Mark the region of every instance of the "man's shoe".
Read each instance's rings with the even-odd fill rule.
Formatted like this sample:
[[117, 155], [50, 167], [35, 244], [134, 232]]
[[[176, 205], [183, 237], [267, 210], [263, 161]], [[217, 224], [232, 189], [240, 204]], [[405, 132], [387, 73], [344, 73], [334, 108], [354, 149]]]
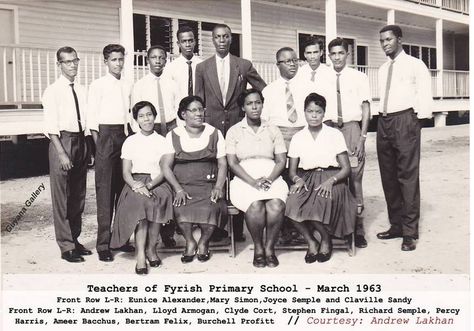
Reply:
[[368, 244], [364, 236], [362, 235], [355, 235], [355, 239], [354, 241], [355, 247], [360, 248], [365, 248], [369, 245]]
[[416, 242], [414, 238], [408, 236], [404, 236], [401, 248], [402, 251], [412, 251], [416, 249]]
[[403, 237], [401, 232], [396, 232], [391, 229], [388, 230], [377, 234], [377, 238], [383, 240], [398, 238], [402, 238]]
[[74, 263], [83, 262], [86, 260], [81, 256], [74, 250], [68, 250], [70, 251], [66, 251], [61, 254], [61, 258], [67, 261], [68, 262]]
[[272, 268], [277, 267], [279, 264], [279, 262], [277, 258], [274, 254], [271, 255], [266, 257], [266, 263], [267, 267]]
[[111, 249], [114, 251], [119, 251], [127, 253], [131, 253], [135, 252], [135, 247], [128, 243], [118, 248]]
[[82, 244], [78, 243], [75, 246], [75, 250], [79, 255], [84, 256], [88, 255], [92, 255], [92, 251], [85, 248]]
[[172, 248], [176, 247], [176, 242], [174, 238], [172, 237], [162, 237], [162, 241], [165, 247], [168, 248]]
[[112, 254], [110, 250], [103, 250], [105, 251], [100, 251], [98, 252], [99, 260], [105, 262], [110, 262], [114, 259]]
[[259, 268], [263, 268], [267, 265], [266, 264], [265, 256], [261, 254], [257, 254], [259, 255], [254, 255], [253, 264], [254, 267]]
[[246, 236], [243, 234], [239, 235], [234, 235], [234, 241], [237, 242], [245, 242], [246, 240]]

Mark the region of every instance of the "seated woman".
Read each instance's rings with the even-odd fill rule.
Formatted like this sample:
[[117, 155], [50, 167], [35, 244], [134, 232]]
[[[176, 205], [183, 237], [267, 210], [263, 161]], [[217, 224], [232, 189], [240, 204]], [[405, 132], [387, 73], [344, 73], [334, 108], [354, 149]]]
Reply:
[[[230, 184], [230, 198], [233, 205], [244, 212], [246, 224], [254, 243], [254, 254], [253, 265], [258, 268], [267, 266], [272, 267], [278, 266], [279, 262], [274, 252], [274, 248], [284, 217], [285, 202], [288, 194], [288, 186], [280, 176], [285, 167], [286, 161], [286, 147], [281, 133], [278, 128], [260, 120], [264, 99], [260, 91], [254, 89], [250, 89], [243, 92], [238, 99], [238, 104], [245, 113], [245, 118], [240, 122], [230, 128], [226, 137], [226, 150], [228, 163], [231, 170], [236, 175]], [[263, 239], [266, 227], [266, 240]]]
[[136, 253], [137, 263], [135, 269], [136, 274], [148, 274], [146, 259], [148, 259], [151, 267], [157, 267], [162, 263], [157, 255], [156, 250], [160, 225], [173, 219], [172, 192], [168, 184], [164, 182], [164, 178], [159, 165], [161, 157], [170, 151], [166, 149], [165, 138], [157, 134], [153, 128], [155, 118], [157, 114], [155, 107], [149, 101], [140, 101], [132, 109], [133, 117], [140, 127], [140, 131], [126, 139], [122, 147], [122, 156], [123, 177], [126, 184], [123, 189], [119, 199], [114, 221], [111, 243], [111, 248], [123, 247], [135, 229]]
[[[316, 93], [312, 93], [305, 98], [305, 117], [308, 124], [304, 129], [294, 135], [289, 146], [289, 171], [290, 177], [294, 183], [290, 188], [290, 194], [287, 200], [285, 215], [291, 219], [295, 227], [304, 237], [308, 244], [308, 249], [305, 259], [306, 263], [323, 262], [330, 260], [332, 252], [331, 236], [342, 238], [352, 233], [355, 225], [356, 209], [356, 202], [349, 190], [347, 181], [350, 171], [350, 166], [344, 137], [339, 131], [322, 124], [326, 106], [326, 99]], [[316, 237], [321, 237], [319, 246]]]
[[[197, 96], [189, 96], [182, 99], [179, 105], [178, 116], [184, 122], [184, 126], [176, 128], [168, 134], [166, 138], [168, 147], [171, 153], [164, 156], [162, 162], [162, 169], [167, 180], [176, 192], [173, 202], [175, 219], [182, 231], [186, 242], [186, 248], [181, 258], [182, 263], [192, 262], [196, 253], [199, 261], [204, 262], [210, 259], [209, 244], [210, 238], [226, 208], [223, 198], [223, 188], [226, 179], [227, 165], [225, 155], [225, 141], [219, 130], [203, 122], [205, 113], [202, 99]], [[198, 243], [193, 236], [193, 224], [197, 224], [202, 232]]]

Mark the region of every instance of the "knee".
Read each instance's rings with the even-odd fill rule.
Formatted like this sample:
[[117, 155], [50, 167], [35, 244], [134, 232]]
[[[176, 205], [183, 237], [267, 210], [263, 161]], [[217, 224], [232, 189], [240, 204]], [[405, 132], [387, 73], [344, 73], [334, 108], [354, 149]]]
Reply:
[[259, 200], [260, 201], [254, 201], [249, 207], [246, 212], [246, 216], [247, 215], [251, 217], [255, 215], [258, 215], [264, 212], [264, 205], [263, 201]]
[[285, 204], [282, 200], [278, 199], [272, 199], [266, 202], [266, 207], [268, 212], [274, 214], [278, 214], [284, 212], [285, 208]]

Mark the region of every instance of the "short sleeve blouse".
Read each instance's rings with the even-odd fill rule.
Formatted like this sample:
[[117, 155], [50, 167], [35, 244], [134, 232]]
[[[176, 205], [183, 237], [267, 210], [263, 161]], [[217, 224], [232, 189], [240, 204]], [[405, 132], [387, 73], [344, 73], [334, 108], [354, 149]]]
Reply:
[[339, 130], [329, 127], [323, 123], [321, 131], [314, 140], [307, 126], [305, 128], [294, 135], [290, 143], [288, 155], [291, 158], [300, 158], [299, 167], [305, 170], [308, 170], [316, 168], [339, 167], [339, 163], [337, 161], [337, 155], [346, 151], [347, 151], [346, 143], [342, 134]]
[[274, 155], [287, 152], [282, 134], [278, 128], [264, 121], [263, 121], [256, 133], [252, 128], [248, 126], [246, 117], [242, 121], [236, 124], [229, 129], [226, 136], [226, 154], [235, 154], [240, 161], [251, 158], [265, 158], [274, 159]]

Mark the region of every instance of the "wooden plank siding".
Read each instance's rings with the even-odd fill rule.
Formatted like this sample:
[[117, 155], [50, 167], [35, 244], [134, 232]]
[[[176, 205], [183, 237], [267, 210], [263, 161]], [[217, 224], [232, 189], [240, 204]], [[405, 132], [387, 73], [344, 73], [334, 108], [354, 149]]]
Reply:
[[21, 45], [35, 46], [56, 49], [65, 45], [70, 45], [78, 50], [89, 51], [101, 51], [105, 44], [118, 42], [120, 38], [119, 31], [119, 14], [120, 0], [83, 0], [79, 1], [69, 0], [48, 1], [44, 0], [35, 1], [27, 0], [0, 0], [0, 3], [14, 5], [19, 7], [19, 39]]

